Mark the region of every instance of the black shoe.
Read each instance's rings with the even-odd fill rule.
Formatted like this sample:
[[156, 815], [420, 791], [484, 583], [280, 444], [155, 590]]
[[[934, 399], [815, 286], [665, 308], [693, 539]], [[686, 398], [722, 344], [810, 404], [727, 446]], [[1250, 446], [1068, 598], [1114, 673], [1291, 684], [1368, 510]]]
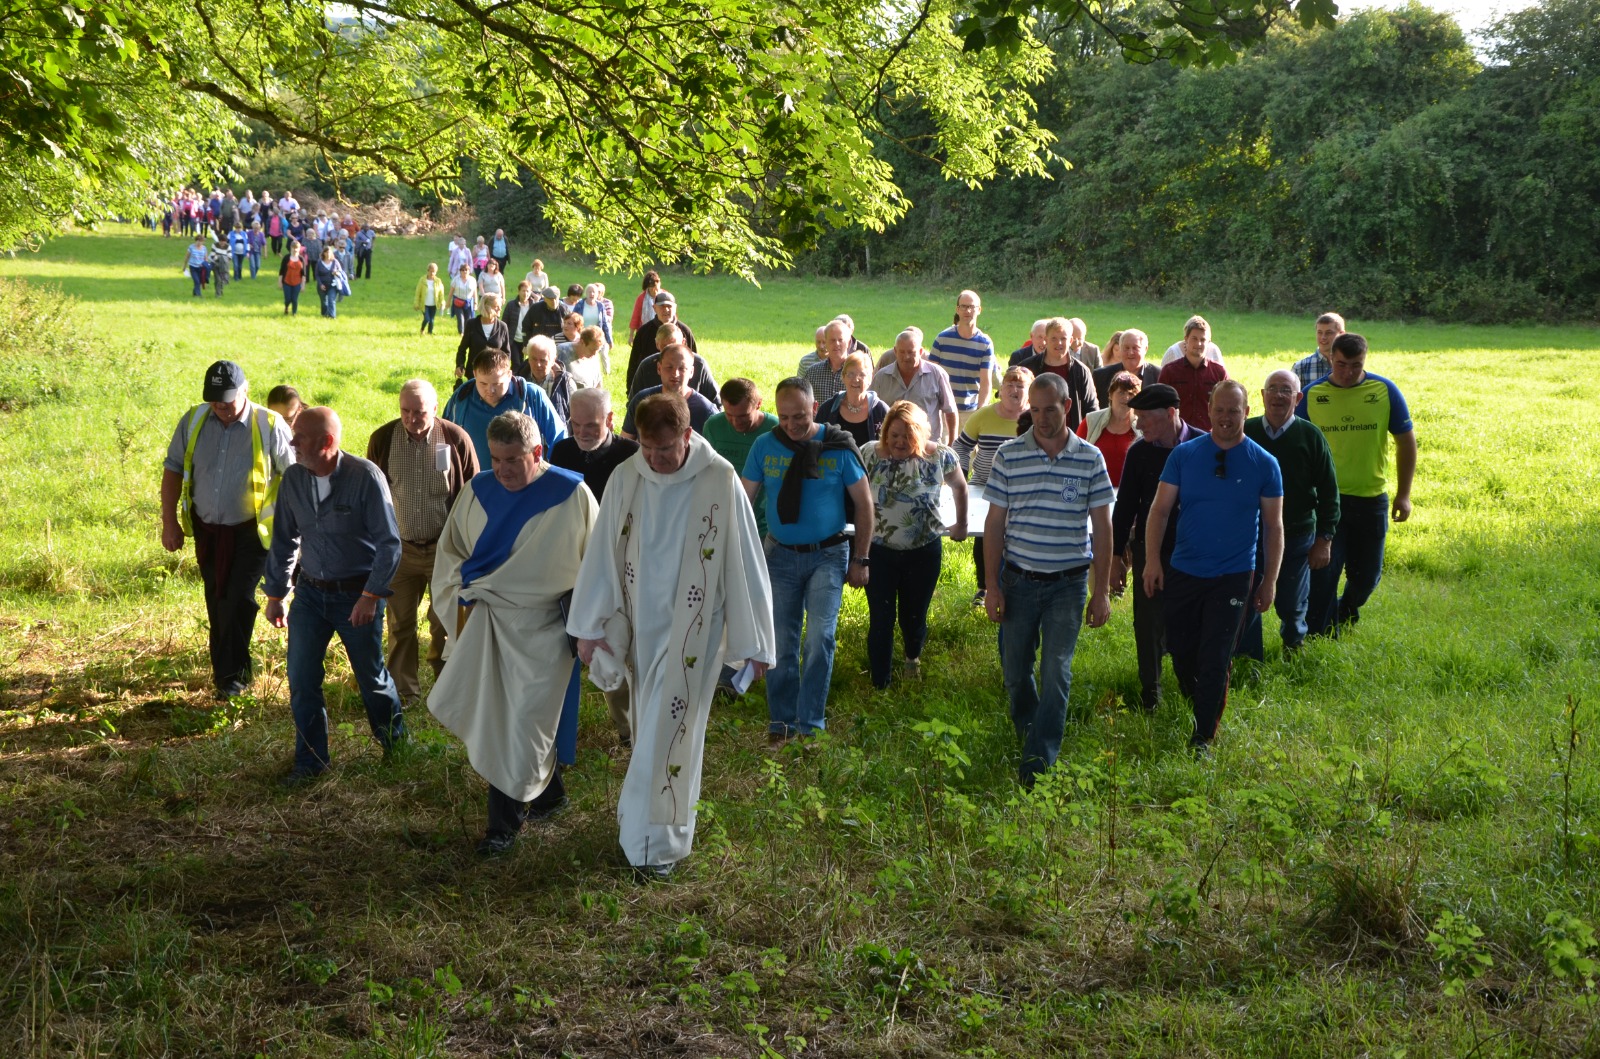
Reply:
[[633, 866], [632, 870], [634, 881], [640, 884], [662, 883], [669, 881], [675, 867], [672, 863], [651, 865]]
[[287, 789], [296, 789], [306, 786], [319, 778], [324, 770], [297, 766], [280, 778], [279, 785]]
[[247, 693], [247, 685], [236, 683], [230, 683], [216, 688], [213, 693], [213, 698], [220, 702], [228, 702], [234, 697]]
[[549, 819], [562, 812], [569, 806], [569, 799], [564, 793], [560, 798], [547, 805], [531, 804], [525, 814], [524, 818], [526, 822], [535, 822]]
[[513, 851], [518, 836], [514, 833], [497, 832], [488, 834], [476, 845], [476, 854], [481, 857], [494, 857], [505, 856]]

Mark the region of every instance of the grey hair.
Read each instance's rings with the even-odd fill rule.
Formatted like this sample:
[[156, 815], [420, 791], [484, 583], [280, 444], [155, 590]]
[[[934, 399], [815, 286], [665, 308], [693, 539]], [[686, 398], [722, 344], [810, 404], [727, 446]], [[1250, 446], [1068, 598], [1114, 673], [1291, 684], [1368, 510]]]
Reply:
[[913, 326], [908, 326], [896, 336], [895, 343], [897, 346], [901, 339], [909, 339], [914, 348], [921, 348], [924, 336], [923, 332], [920, 328]]
[[531, 352], [536, 347], [546, 352], [553, 358], [557, 355], [556, 345], [553, 339], [546, 335], [535, 335], [525, 343], [523, 354], [531, 359]]
[[438, 399], [436, 388], [427, 379], [413, 378], [402, 384], [399, 393], [404, 394], [409, 391], [417, 394], [423, 401], [425, 405], [437, 409]]
[[598, 411], [603, 416], [612, 410], [612, 401], [608, 391], [599, 387], [589, 387], [574, 391], [569, 397], [569, 406], [575, 406], [581, 403], [593, 405]]
[[542, 436], [536, 422], [529, 416], [521, 412], [511, 411], [496, 417], [489, 422], [486, 433], [488, 441], [500, 444], [518, 446], [523, 455], [530, 453], [542, 445]]

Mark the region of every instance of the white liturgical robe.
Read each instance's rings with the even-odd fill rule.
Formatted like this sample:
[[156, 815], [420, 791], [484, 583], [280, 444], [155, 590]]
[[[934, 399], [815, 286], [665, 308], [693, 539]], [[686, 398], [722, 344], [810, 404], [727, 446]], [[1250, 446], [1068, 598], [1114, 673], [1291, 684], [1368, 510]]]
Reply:
[[770, 586], [753, 512], [734, 469], [695, 433], [682, 468], [667, 475], [651, 470], [640, 452], [618, 467], [607, 485], [593, 540], [580, 568], [567, 630], [582, 639], [604, 639], [606, 624], [622, 617], [632, 634], [631, 647], [622, 650], [631, 690], [634, 750], [618, 801], [619, 842], [631, 865], [671, 865], [689, 854], [692, 844], [709, 710], [724, 659], [748, 659], [770, 664], [776, 658]]

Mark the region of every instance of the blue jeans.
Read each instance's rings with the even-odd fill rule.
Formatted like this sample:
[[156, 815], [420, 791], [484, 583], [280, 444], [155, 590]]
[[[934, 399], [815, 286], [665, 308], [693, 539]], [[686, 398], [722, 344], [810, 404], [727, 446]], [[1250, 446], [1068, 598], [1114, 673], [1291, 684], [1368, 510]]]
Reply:
[[188, 270], [193, 282], [193, 296], [198, 297], [202, 296], [203, 290], [206, 282], [204, 266], [189, 266]]
[[247, 253], [247, 259], [249, 264], [251, 279], [257, 278], [258, 273], [262, 258], [261, 250], [254, 250]]
[[242, 254], [232, 253], [233, 273], [233, 278], [237, 280], [242, 278], [243, 268], [246, 260], [247, 254]]
[[[1019, 574], [1015, 568], [1003, 565], [1000, 578], [1004, 599], [1004, 615], [1001, 625], [1002, 667], [1013, 723], [1023, 750], [1018, 779], [1030, 788], [1037, 776], [1050, 768], [1058, 756], [1064, 731], [1071, 684], [1071, 666], [1087, 600], [1088, 567], [1053, 582], [1034, 581]], [[1034, 673], [1036, 654], [1039, 658], [1040, 680], [1036, 685]]]
[[[1359, 621], [1359, 608], [1367, 602], [1381, 579], [1386, 535], [1389, 521], [1389, 498], [1385, 493], [1373, 498], [1340, 494], [1340, 521], [1331, 545], [1330, 563], [1321, 570], [1312, 572], [1307, 621], [1311, 635], [1337, 635], [1337, 625]], [[1336, 593], [1342, 572], [1345, 576], [1345, 591], [1341, 597]]]
[[384, 662], [383, 641], [384, 602], [380, 600], [374, 622], [358, 627], [350, 623], [350, 613], [361, 592], [323, 592], [302, 576], [289, 609], [287, 673], [290, 687], [290, 703], [296, 729], [295, 768], [319, 772], [329, 764], [328, 725], [323, 687], [326, 653], [335, 633], [345, 648], [364, 702], [373, 734], [386, 750], [405, 735], [401, 700]]
[[299, 297], [304, 284], [285, 284], [283, 288], [285, 310], [297, 316]]
[[331, 286], [326, 290], [319, 290], [322, 315], [331, 318], [337, 318], [338, 292]]
[[[1317, 538], [1314, 530], [1300, 537], [1285, 540], [1284, 552], [1276, 584], [1274, 609], [1280, 621], [1280, 635], [1283, 646], [1289, 649], [1300, 647], [1307, 633], [1307, 616], [1311, 578], [1308, 555]], [[1251, 606], [1247, 611], [1246, 623], [1236, 653], [1260, 661], [1264, 660], [1262, 615]], [[1258, 540], [1256, 574], [1258, 583], [1264, 572], [1264, 542]]]
[[[783, 734], [809, 734], [825, 728], [825, 713], [836, 646], [836, 626], [848, 564], [849, 546], [847, 541], [816, 552], [800, 553], [769, 541], [766, 547], [777, 642], [777, 661], [766, 677], [769, 712], [769, 732]], [[803, 623], [805, 632], [803, 662], [801, 636]]]
[[437, 305], [426, 305], [423, 309], [423, 314], [422, 323], [419, 329], [419, 334], [425, 331], [429, 334], [433, 334], [434, 328], [434, 323], [437, 310]]

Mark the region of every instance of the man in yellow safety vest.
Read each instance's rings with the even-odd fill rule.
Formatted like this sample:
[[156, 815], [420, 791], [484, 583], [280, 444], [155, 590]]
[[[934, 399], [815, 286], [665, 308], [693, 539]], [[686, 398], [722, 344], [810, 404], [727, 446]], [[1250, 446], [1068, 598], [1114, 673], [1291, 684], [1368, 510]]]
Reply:
[[209, 647], [215, 696], [223, 700], [245, 692], [252, 678], [250, 644], [257, 611], [256, 588], [263, 578], [277, 492], [284, 470], [293, 462], [289, 430], [278, 414], [248, 400], [248, 384], [240, 365], [220, 360], [206, 370], [201, 403], [184, 414], [178, 423], [164, 459], [161, 489], [162, 543], [169, 552], [181, 550], [186, 536], [192, 536], [203, 581], [209, 625]]

